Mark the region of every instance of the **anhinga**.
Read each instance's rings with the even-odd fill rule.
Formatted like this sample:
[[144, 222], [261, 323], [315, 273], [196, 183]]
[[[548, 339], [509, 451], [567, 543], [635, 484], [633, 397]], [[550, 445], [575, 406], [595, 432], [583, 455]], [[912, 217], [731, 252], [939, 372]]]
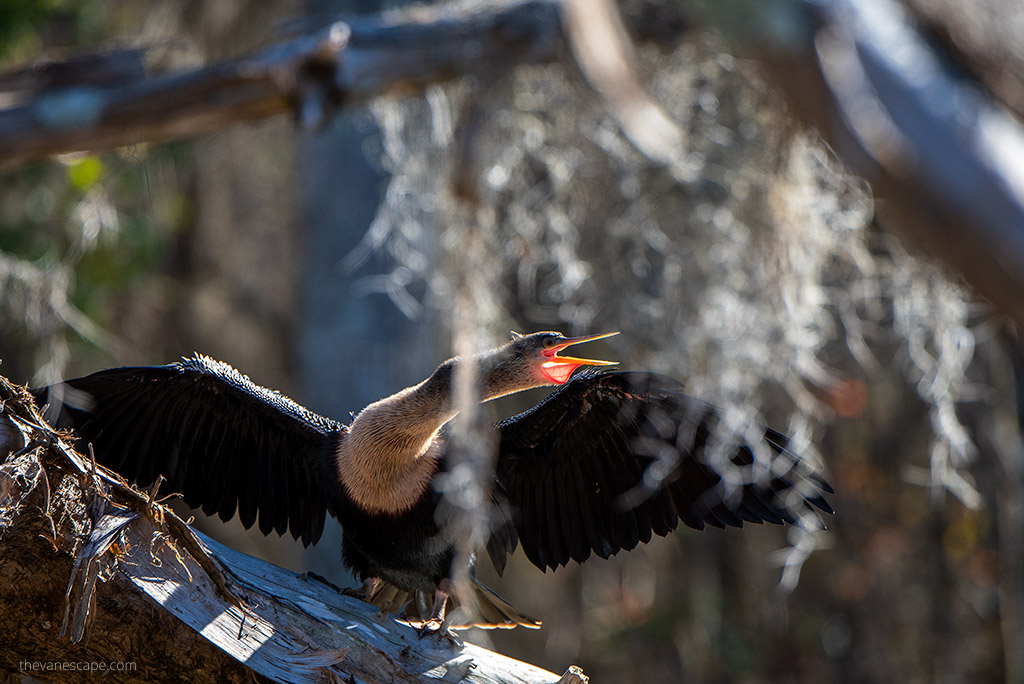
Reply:
[[[786, 438], [770, 429], [759, 431], [760, 444], [733, 446], [717, 465], [711, 454], [717, 415], [714, 407], [684, 394], [680, 383], [654, 374], [576, 369], [612, 363], [558, 355], [567, 347], [606, 336], [567, 338], [554, 331], [518, 336], [498, 348], [469, 357], [446, 360], [424, 381], [365, 407], [348, 426], [313, 413], [278, 392], [258, 386], [230, 366], [201, 355], [166, 366], [107, 369], [60, 385], [65, 405], [60, 424], [73, 426], [83, 443], [91, 443], [98, 461], [145, 486], [163, 475], [188, 505], [228, 520], [237, 513], [246, 529], [258, 522], [263, 534], [289, 532], [306, 545], [319, 540], [327, 512], [339, 519], [343, 532], [342, 561], [364, 581], [365, 597], [415, 596], [429, 623], [437, 624], [454, 589], [455, 533], [450, 511], [434, 481], [447, 470], [444, 427], [458, 413], [453, 398], [453, 380], [458, 364], [475, 363], [484, 401], [535, 387], [557, 385], [558, 389], [532, 409], [494, 425], [498, 450], [492, 489], [494, 520], [486, 550], [500, 574], [519, 541], [530, 561], [542, 570], [585, 560], [593, 553], [605, 558], [672, 531], [680, 520], [692, 528], [741, 526], [744, 521], [801, 524], [807, 519], [822, 524], [812, 508], [833, 512], [823, 497], [830, 485], [786, 449]], [[538, 626], [478, 583], [474, 586], [480, 626]], [[726, 468], [744, 472], [744, 478], [729, 477]], [[39, 403], [46, 401], [47, 389], [35, 392]], [[752, 450], [764, 449], [767, 458], [755, 458]]]

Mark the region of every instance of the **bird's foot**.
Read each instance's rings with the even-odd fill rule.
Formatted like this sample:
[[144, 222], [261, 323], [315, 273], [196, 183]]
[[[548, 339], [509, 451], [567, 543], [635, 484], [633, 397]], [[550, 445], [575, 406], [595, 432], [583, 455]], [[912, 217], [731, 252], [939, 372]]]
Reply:
[[434, 594], [432, 609], [417, 632], [420, 639], [430, 636], [434, 638], [439, 642], [446, 641], [456, 647], [462, 647], [464, 642], [452, 633], [450, 628], [452, 623], [451, 616], [447, 614], [446, 608], [449, 598], [454, 595], [454, 583], [449, 579], [444, 579], [439, 582]]
[[424, 621], [417, 633], [418, 637], [421, 639], [427, 636], [435, 635], [440, 632], [443, 626], [443, 620], [432, 618]]
[[463, 647], [464, 641], [452, 632], [448, 621], [435, 618], [431, 618], [426, 620], [417, 632], [418, 638], [423, 639], [429, 637], [439, 642], [446, 641], [456, 647]]

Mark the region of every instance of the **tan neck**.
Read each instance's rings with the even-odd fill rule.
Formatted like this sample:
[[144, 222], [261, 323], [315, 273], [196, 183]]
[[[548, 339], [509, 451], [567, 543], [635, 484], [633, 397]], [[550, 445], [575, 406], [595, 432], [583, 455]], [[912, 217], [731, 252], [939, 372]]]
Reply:
[[436, 469], [438, 453], [437, 434], [441, 427], [458, 413], [452, 408], [450, 385], [450, 370], [443, 371], [443, 364], [432, 376], [421, 383], [369, 405], [355, 417], [337, 452], [337, 465], [342, 482], [349, 496], [363, 509], [377, 513], [399, 513], [412, 507], [424, 494]]
[[[441, 364], [431, 376], [422, 382], [368, 406], [356, 416], [337, 452], [337, 467], [346, 492], [358, 505], [370, 512], [400, 513], [412, 507], [425, 493], [435, 472], [441, 449], [438, 431], [458, 414], [452, 396], [453, 379], [459, 359], [452, 359]], [[543, 383], [530, 380], [519, 380], [510, 370], [513, 365], [500, 349], [472, 357], [482, 375], [482, 397], [485, 401]]]

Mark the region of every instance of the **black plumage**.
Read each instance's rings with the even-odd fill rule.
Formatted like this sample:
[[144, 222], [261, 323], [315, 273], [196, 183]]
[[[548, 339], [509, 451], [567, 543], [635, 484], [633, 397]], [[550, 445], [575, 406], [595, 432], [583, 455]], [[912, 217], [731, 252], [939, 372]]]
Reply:
[[[258, 521], [263, 534], [288, 532], [308, 546], [321, 536], [330, 494], [317, 484], [319, 478], [334, 476], [329, 466], [334, 444], [346, 427], [309, 411], [277, 392], [256, 385], [228, 365], [200, 356], [165, 366], [108, 369], [35, 393], [40, 404], [62, 398], [63, 414], [58, 424], [73, 427], [84, 445], [90, 443], [99, 462], [144, 487], [163, 475], [170, 491], [180, 492], [188, 505], [228, 522], [237, 513], [247, 529]], [[290, 514], [287, 478], [303, 484], [293, 486], [303, 501], [304, 515]]]
[[[821, 493], [832, 491], [827, 482], [795, 461], [788, 473], [765, 473], [763, 479], [730, 488], [703, 458], [718, 417], [712, 406], [684, 394], [682, 385], [667, 378], [641, 373], [606, 373], [582, 372], [531, 410], [499, 423], [500, 445], [496, 479], [501, 492], [517, 503], [519, 540], [531, 561], [540, 568], [563, 566], [571, 559], [581, 563], [593, 552], [604, 558], [650, 540], [652, 533], [662, 536], [675, 529], [679, 519], [692, 528], [742, 526], [743, 521], [799, 524], [802, 515], [818, 524], [813, 508], [833, 512]], [[735, 468], [752, 467], [755, 458], [746, 445], [735, 448], [729, 465]], [[785, 437], [766, 429], [764, 444], [776, 455], [785, 451]], [[559, 513], [547, 509], [558, 501]], [[656, 467], [659, 476], [645, 478]], [[543, 500], [531, 499], [544, 492]], [[557, 486], [557, 497], [549, 489]]]
[[[444, 603], [453, 573], [455, 538], [440, 492], [430, 483], [448, 467], [440, 427], [454, 415], [450, 397], [453, 360], [445, 363], [426, 381], [370, 406], [349, 427], [311, 412], [281, 394], [255, 384], [226, 364], [199, 355], [168, 366], [123, 368], [102, 371], [36, 392], [39, 403], [63, 401], [61, 424], [73, 426], [83, 443], [91, 443], [98, 461], [145, 487], [161, 474], [189, 505], [228, 520], [237, 514], [247, 528], [257, 523], [264, 534], [289, 532], [306, 545], [318, 541], [328, 512], [340, 519], [343, 531], [343, 561], [365, 580], [382, 580], [407, 593], [433, 594]], [[769, 458], [756, 458], [747, 444], [733, 445], [719, 464], [711, 459], [718, 417], [714, 407], [686, 395], [680, 383], [654, 374], [585, 370], [564, 381], [576, 367], [605, 363], [557, 356], [557, 351], [588, 338], [569, 340], [556, 333], [535, 333], [471, 359], [480, 367], [486, 399], [533, 386], [564, 383], [532, 409], [496, 424], [498, 451], [492, 490], [495, 520], [486, 550], [500, 573], [518, 542], [532, 563], [543, 570], [586, 560], [592, 553], [604, 558], [675, 530], [680, 520], [692, 528], [739, 526], [745, 521], [821, 525], [814, 509], [832, 513], [822, 494], [833, 491], [826, 482], [786, 449], [786, 438], [766, 429], [759, 447]], [[345, 458], [358, 467], [402, 474], [415, 467], [427, 484], [396, 503], [382, 482], [380, 493], [359, 491], [346, 473]], [[476, 589], [487, 614], [504, 623], [532, 624], [484, 587]], [[377, 445], [382, 454], [349, 453], [363, 444]], [[409, 435], [428, 435], [419, 452], [400, 452], [419, 443]]]

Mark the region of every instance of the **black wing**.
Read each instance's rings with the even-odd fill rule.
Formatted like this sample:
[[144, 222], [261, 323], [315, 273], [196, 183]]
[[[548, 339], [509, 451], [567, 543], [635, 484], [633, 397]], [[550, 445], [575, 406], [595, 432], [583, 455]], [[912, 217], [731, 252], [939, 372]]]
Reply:
[[763, 431], [764, 458], [756, 458], [745, 444], [716, 450], [718, 416], [712, 406], [684, 394], [679, 382], [644, 373], [591, 373], [578, 375], [531, 410], [500, 423], [500, 449], [496, 473], [498, 493], [507, 499], [518, 536], [529, 559], [542, 570], [585, 560], [593, 552], [604, 558], [675, 529], [679, 519], [692, 528], [742, 526], [743, 521], [802, 524], [808, 519], [822, 525], [812, 506], [832, 514], [822, 492], [833, 493], [827, 483], [785, 448], [786, 438], [772, 430]]
[[34, 391], [38, 403], [64, 403], [57, 425], [73, 427], [82, 448], [92, 444], [97, 461], [145, 487], [164, 475], [169, 491], [182, 493], [187, 504], [230, 521], [237, 509], [242, 524], [248, 529], [258, 520], [262, 533], [287, 531], [307, 545], [317, 541], [322, 533], [327, 505], [326, 490], [321, 486], [344, 426], [311, 412], [281, 394], [255, 384], [227, 364], [199, 355], [168, 366], [115, 368]]

